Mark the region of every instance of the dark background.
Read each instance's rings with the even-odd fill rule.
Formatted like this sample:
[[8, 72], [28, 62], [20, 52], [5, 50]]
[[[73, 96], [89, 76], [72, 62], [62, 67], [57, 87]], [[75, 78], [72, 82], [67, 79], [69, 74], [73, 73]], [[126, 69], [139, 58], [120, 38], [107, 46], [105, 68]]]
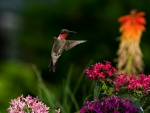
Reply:
[[[0, 3], [0, 113], [6, 113], [9, 106], [10, 100], [16, 98], [22, 94], [26, 97], [28, 94], [36, 96], [38, 87], [37, 86], [37, 79], [34, 72], [32, 68], [32, 64], [36, 65], [40, 71], [43, 79], [47, 86], [61, 102], [63, 89], [62, 86], [63, 82], [67, 77], [68, 72], [71, 65], [74, 65], [73, 72], [71, 78], [70, 89], [72, 90], [79, 77], [80, 73], [83, 72], [88, 62], [92, 60], [91, 64], [87, 66], [89, 66], [97, 62], [102, 62], [105, 60], [111, 61], [113, 66], [117, 65], [113, 60], [117, 57], [116, 52], [118, 49], [119, 42], [115, 40], [121, 35], [119, 32], [120, 23], [116, 22], [118, 18], [124, 15], [129, 14], [132, 9], [137, 9], [140, 13], [140, 11], [144, 11], [146, 13], [145, 17], [147, 21], [146, 30], [143, 34], [141, 40], [140, 46], [143, 54], [143, 60], [145, 64], [144, 73], [148, 75], [150, 72], [149, 70], [150, 66], [150, 47], [149, 43], [150, 39], [150, 12], [149, 8], [150, 4], [150, 0], [35, 0], [2, 0]], [[58, 35], [61, 29], [63, 28], [78, 32], [77, 34], [70, 34], [68, 38], [70, 40], [87, 40], [87, 42], [79, 45], [68, 51], [64, 51], [62, 55], [58, 61], [56, 72], [49, 71], [48, 65], [49, 65], [51, 50], [53, 43], [53, 37]], [[83, 79], [76, 95], [75, 96], [80, 107], [82, 106], [83, 101], [88, 93], [87, 89], [92, 85], [92, 81], [84, 78]], [[85, 92], [83, 97], [82, 90], [86, 87]]]

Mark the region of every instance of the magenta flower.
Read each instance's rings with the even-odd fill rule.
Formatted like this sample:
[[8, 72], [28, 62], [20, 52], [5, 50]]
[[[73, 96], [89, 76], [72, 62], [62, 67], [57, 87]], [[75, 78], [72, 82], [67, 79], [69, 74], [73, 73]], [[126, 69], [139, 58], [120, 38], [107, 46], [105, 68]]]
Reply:
[[22, 95], [16, 99], [12, 100], [11, 100], [10, 104], [11, 104], [9, 108], [8, 109], [9, 113], [48, 113], [49, 109], [49, 107], [48, 107], [41, 102], [40, 102], [38, 98], [33, 98], [30, 96], [29, 95], [25, 98], [24, 99], [23, 95]]
[[133, 75], [119, 74], [114, 80], [114, 87], [116, 91], [117, 92], [121, 92], [121, 94], [124, 90], [124, 92], [128, 91], [132, 91], [136, 92], [134, 91], [139, 91], [143, 94], [148, 94], [150, 91], [150, 75], [148, 76], [147, 76], [144, 74], [139, 74], [138, 77], [136, 77]]
[[111, 66], [110, 62], [106, 61], [105, 60], [105, 64], [101, 63], [97, 63], [93, 65], [85, 70], [86, 74], [86, 78], [97, 79], [102, 79], [107, 78], [113, 76], [115, 72], [117, 72], [116, 68], [115, 68], [112, 66]]

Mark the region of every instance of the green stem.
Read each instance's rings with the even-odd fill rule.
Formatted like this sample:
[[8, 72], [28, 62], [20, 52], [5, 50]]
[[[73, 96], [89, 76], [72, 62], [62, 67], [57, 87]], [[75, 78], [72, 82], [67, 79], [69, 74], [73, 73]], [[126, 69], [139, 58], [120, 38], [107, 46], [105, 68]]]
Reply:
[[132, 72], [132, 56], [130, 55], [129, 54], [126, 66], [126, 70], [127, 74], [131, 74]]
[[150, 109], [150, 106], [143, 111], [146, 113], [148, 113]]
[[66, 113], [67, 112], [65, 108], [64, 109], [64, 105], [63, 107], [62, 105], [52, 92], [49, 90], [48, 89], [45, 84], [41, 76], [41, 74], [38, 70], [35, 65], [32, 65], [33, 70], [35, 73], [37, 77], [38, 81], [38, 83], [41, 89], [42, 89], [41, 93], [42, 91], [44, 95], [45, 93], [46, 99], [47, 101], [48, 99], [47, 103], [48, 101], [49, 106], [51, 106], [51, 109], [55, 109], [57, 105], [58, 106], [59, 106], [62, 112], [62, 113]]
[[[79, 76], [77, 81], [73, 90], [73, 93], [75, 96], [80, 85], [85, 74], [83, 73], [85, 73], [84, 70], [83, 70], [81, 74]], [[85, 67], [85, 68], [94, 62], [93, 61], [92, 58], [87, 64]]]
[[[71, 91], [70, 91], [70, 88], [69, 85], [70, 85], [71, 77], [73, 70], [74, 65], [72, 63], [70, 67], [69, 72], [68, 71], [67, 80], [65, 82], [64, 92], [63, 92], [63, 104], [66, 107], [66, 110], [67, 112], [70, 112], [71, 104], [68, 104], [68, 102], [69, 100], [68, 100], [68, 95], [70, 94], [70, 96], [72, 96], [71, 93], [70, 93]], [[70, 92], [69, 91], [70, 91]]]
[[146, 102], [147, 98], [148, 97], [144, 96], [143, 97], [141, 100], [141, 106], [143, 107]]

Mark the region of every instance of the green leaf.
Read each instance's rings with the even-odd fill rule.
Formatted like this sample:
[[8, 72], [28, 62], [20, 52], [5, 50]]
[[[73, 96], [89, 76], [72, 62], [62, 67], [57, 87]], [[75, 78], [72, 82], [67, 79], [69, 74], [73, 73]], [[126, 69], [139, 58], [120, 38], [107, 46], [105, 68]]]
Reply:
[[150, 99], [149, 95], [147, 95], [143, 97], [142, 100], [143, 105], [142, 105], [144, 109], [144, 111], [145, 113], [149, 113], [150, 112], [150, 108], [149, 103], [150, 103]]
[[102, 86], [100, 81], [97, 81], [95, 85], [94, 92], [94, 99], [98, 98], [101, 90], [101, 86]]

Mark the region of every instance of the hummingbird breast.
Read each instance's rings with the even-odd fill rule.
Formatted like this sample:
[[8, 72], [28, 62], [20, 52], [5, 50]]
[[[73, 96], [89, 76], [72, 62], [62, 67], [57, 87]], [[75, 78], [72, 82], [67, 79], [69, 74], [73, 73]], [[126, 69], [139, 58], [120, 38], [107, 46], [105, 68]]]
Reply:
[[54, 44], [52, 51], [52, 55], [56, 57], [60, 57], [65, 47], [66, 41], [67, 40], [59, 39], [61, 40], [57, 39]]

